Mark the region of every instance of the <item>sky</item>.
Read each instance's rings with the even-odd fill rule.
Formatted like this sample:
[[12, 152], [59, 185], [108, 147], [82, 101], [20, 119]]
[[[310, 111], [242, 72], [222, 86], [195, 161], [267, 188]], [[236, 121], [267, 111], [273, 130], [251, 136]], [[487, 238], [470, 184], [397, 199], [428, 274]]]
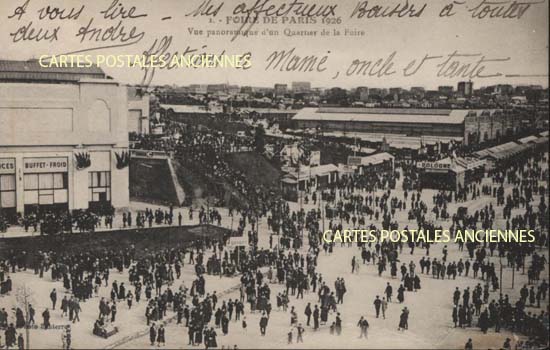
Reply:
[[[454, 16], [441, 18], [438, 13], [451, 1], [443, 0], [387, 0], [367, 1], [345, 0], [301, 0], [304, 5], [320, 7], [326, 11], [335, 4], [334, 16], [309, 18], [316, 23], [291, 23], [305, 20], [296, 16], [266, 16], [263, 12], [259, 17], [260, 22], [251, 28], [257, 35], [248, 37], [227, 35], [206, 37], [207, 31], [239, 29], [246, 14], [231, 15], [241, 9], [250, 9], [256, 4], [264, 4], [264, 9], [272, 5], [278, 7], [299, 0], [185, 0], [97, 0], [92, 2], [76, 0], [1, 0], [0, 12], [4, 18], [0, 22], [0, 59], [23, 60], [84, 50], [81, 54], [98, 55], [140, 55], [165, 36], [172, 38], [167, 51], [182, 53], [188, 46], [200, 52], [235, 54], [251, 53], [252, 68], [246, 70], [231, 68], [183, 68], [171, 70], [156, 69], [151, 85], [172, 84], [179, 85], [225, 83], [255, 86], [272, 86], [276, 83], [290, 83], [294, 81], [310, 81], [314, 87], [400, 87], [423, 86], [429, 89], [442, 85], [454, 85], [470, 77], [438, 76], [439, 67], [452, 52], [474, 56], [457, 58], [459, 65], [469, 64], [471, 69], [480, 57], [501, 60], [486, 62], [483, 75], [502, 75], [483, 78], [476, 74], [472, 80], [475, 88], [496, 84], [535, 84], [548, 86], [548, 0], [522, 0], [531, 3], [520, 18], [473, 18], [471, 10], [485, 0], [463, 0], [462, 4], [453, 6]], [[266, 69], [269, 55], [276, 51], [293, 49], [299, 59], [308, 56], [327, 57], [322, 72], [285, 71]], [[357, 7], [371, 10], [376, 6], [392, 8], [399, 4], [403, 7], [414, 5], [416, 11], [427, 4], [420, 17], [362, 18], [352, 15]], [[377, 62], [390, 60], [389, 74], [346, 74], [355, 60]], [[103, 68], [108, 74], [123, 83], [138, 84], [143, 80], [144, 71], [135, 67]], [[83, 6], [78, 18], [39, 19], [40, 13], [46, 14], [47, 7], [63, 9], [66, 17], [74, 7], [73, 15]], [[193, 11], [204, 1], [214, 9], [221, 5], [217, 15], [192, 16]], [[104, 41], [77, 34], [92, 20], [89, 30], [97, 29], [106, 36]], [[405, 76], [403, 69], [410, 64], [418, 65], [426, 55], [440, 57], [427, 60], [415, 74]], [[133, 27], [136, 38], [125, 42], [106, 33], [112, 25], [116, 34], [123, 32], [126, 38]], [[34, 35], [52, 35], [57, 27], [56, 40], [37, 40], [30, 35], [30, 29], [34, 30]], [[362, 31], [363, 35], [342, 35], [347, 31]], [[289, 36], [289, 31], [316, 35]], [[506, 2], [500, 13], [509, 8], [511, 2]], [[101, 14], [112, 5], [113, 12]], [[329, 31], [331, 36], [320, 35], [323, 30]], [[341, 35], [333, 36], [335, 28]], [[202, 34], [190, 34], [202, 30]], [[279, 22], [265, 24], [274, 20]]]

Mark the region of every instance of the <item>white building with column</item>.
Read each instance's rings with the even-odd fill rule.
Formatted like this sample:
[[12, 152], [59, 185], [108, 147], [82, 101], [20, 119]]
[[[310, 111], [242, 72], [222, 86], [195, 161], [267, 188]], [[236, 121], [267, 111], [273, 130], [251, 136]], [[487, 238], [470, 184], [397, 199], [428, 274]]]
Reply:
[[128, 151], [128, 108], [126, 87], [111, 79], [99, 68], [41, 68], [37, 61], [0, 61], [0, 209], [4, 215], [22, 214], [36, 211], [85, 209], [111, 203], [116, 209], [129, 206], [128, 164], [122, 160]]

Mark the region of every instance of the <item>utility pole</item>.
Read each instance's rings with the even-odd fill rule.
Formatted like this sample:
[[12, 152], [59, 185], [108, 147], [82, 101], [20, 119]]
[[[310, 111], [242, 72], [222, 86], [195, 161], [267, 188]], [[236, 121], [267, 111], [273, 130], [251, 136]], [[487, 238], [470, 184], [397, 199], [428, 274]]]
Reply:
[[[298, 225], [302, 225], [300, 223], [300, 217], [302, 210], [302, 193], [300, 189], [300, 185], [301, 165], [301, 155], [299, 155], [298, 158], [298, 177], [297, 175], [298, 181], [298, 185], [299, 203], [299, 207], [300, 209], [298, 213]], [[303, 231], [301, 231], [302, 238], [303, 240]], [[305, 191], [305, 185], [307, 184], [304, 184], [304, 193]]]
[[510, 288], [514, 289], [515, 273], [515, 259], [512, 263], [512, 287]]
[[[301, 167], [301, 163], [300, 156], [298, 156], [298, 173], [297, 177], [298, 181], [298, 190], [299, 202], [300, 210], [302, 207], [302, 195], [300, 187], [300, 183]], [[305, 185], [304, 186], [305, 188]]]
[[502, 257], [500, 257], [500, 276], [499, 280], [500, 284], [500, 289], [499, 287], [501, 294], [502, 292], [502, 282], [503, 284], [502, 280], [503, 272]]
[[240, 268], [239, 260], [240, 250], [240, 246], [238, 246], [240, 245], [236, 246], [236, 252], [237, 250], [236, 254], [237, 268], [241, 269]]

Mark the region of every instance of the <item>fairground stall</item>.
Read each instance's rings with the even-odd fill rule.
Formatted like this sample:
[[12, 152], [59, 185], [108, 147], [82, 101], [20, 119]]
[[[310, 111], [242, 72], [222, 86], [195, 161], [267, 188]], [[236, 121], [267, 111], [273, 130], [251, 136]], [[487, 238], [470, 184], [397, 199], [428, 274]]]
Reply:
[[486, 161], [471, 157], [456, 157], [454, 158], [447, 158], [433, 162], [426, 161], [417, 163], [417, 167], [419, 171], [419, 176], [420, 184], [422, 188], [454, 191], [479, 181], [484, 177]]

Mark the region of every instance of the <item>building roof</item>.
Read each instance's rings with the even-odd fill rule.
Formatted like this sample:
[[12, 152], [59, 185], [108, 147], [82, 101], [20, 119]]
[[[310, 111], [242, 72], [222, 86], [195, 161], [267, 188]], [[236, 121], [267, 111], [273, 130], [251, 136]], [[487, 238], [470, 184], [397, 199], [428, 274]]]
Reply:
[[288, 184], [296, 184], [298, 183], [297, 180], [294, 179], [290, 177], [283, 177], [281, 180], [281, 182]]
[[541, 137], [534, 141], [537, 144], [541, 144], [550, 142], [549, 141], [549, 136], [545, 136]]
[[490, 153], [487, 149], [484, 149], [477, 151], [473, 154], [480, 158], [484, 158], [490, 155]]
[[462, 142], [463, 137], [442, 136], [425, 135], [423, 136], [408, 136], [405, 134], [390, 134], [376, 133], [354, 132], [332, 131], [324, 132], [321, 135], [326, 136], [353, 139], [358, 139], [363, 141], [376, 142], [382, 142], [385, 137], [388, 144], [397, 143], [412, 143], [420, 145], [421, 141], [427, 144], [435, 144], [440, 142], [445, 143], [449, 143], [453, 141]]
[[286, 109], [264, 108], [263, 108], [241, 107], [243, 108], [237, 108], [242, 112], [252, 113], [255, 112], [261, 114], [295, 114], [299, 111], [298, 110]]
[[384, 152], [380, 153], [379, 153], [367, 156], [361, 158], [361, 165], [375, 165], [383, 163], [385, 161], [393, 161], [394, 157], [391, 154]]
[[324, 176], [328, 175], [333, 172], [337, 172], [338, 171], [338, 167], [336, 165], [332, 164], [324, 164], [326, 165], [321, 165], [313, 167], [303, 168], [300, 169], [299, 175], [298, 177], [300, 180], [308, 178], [312, 178], [316, 176]]
[[218, 108], [211, 108], [208, 110], [206, 110], [205, 106], [199, 105], [178, 105], [166, 104], [162, 104], [159, 106], [163, 109], [167, 110], [171, 109], [176, 113], [183, 113], [206, 114], [211, 114], [219, 112], [223, 111], [222, 110]]
[[327, 121], [350, 122], [371, 122], [394, 123], [418, 123], [441, 124], [462, 124], [470, 111], [468, 110], [438, 110], [416, 109], [392, 109], [370, 108], [330, 108], [325, 107], [321, 108], [304, 108], [297, 113], [292, 120], [305, 121]]
[[45, 67], [41, 66], [38, 60], [19, 61], [9, 60], [0, 60], [0, 81], [7, 82], [49, 82], [77, 82], [84, 78], [101, 79], [106, 79], [107, 77], [103, 70], [97, 66], [85, 67]]
[[504, 144], [492, 147], [487, 150], [488, 154], [481, 156], [481, 158], [490, 157], [494, 158], [498, 160], [508, 158], [524, 151], [530, 147], [525, 144], [518, 144], [514, 142], [509, 142]]
[[483, 159], [481, 160], [477, 158], [471, 157], [457, 157], [453, 159], [451, 159], [451, 164], [453, 164], [453, 167], [456, 167], [456, 170], [463, 170], [461, 169], [467, 170], [482, 167], [484, 167], [487, 161]]
[[525, 144], [536, 141], [537, 140], [537, 136], [531, 135], [532, 136], [528, 136], [523, 138], [521, 138], [517, 141], [522, 144]]
[[391, 148], [402, 149], [419, 149], [421, 148], [421, 144], [420, 140], [398, 141], [391, 141], [391, 140], [387, 142]]
[[[336, 165], [332, 164], [327, 164], [311, 167], [300, 167], [299, 171], [294, 171], [290, 172], [283, 176], [283, 178], [291, 178], [296, 180], [301, 181], [313, 178], [317, 176], [326, 176], [332, 173], [340, 171]], [[284, 182], [289, 183], [293, 183], [290, 181], [285, 180]]]

